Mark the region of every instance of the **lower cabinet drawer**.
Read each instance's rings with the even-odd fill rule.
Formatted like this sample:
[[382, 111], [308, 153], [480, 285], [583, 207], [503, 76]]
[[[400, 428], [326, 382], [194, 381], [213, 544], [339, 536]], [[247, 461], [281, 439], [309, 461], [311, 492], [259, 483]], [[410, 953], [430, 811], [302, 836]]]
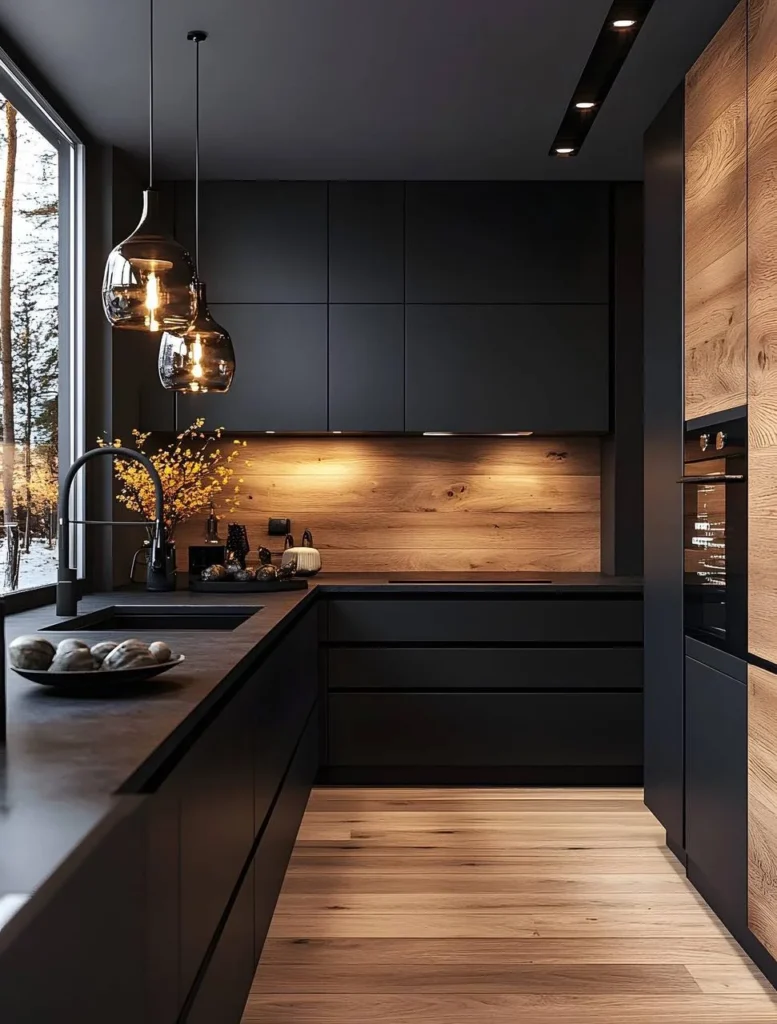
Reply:
[[571, 690], [616, 689], [641, 689], [643, 678], [643, 652], [641, 647], [604, 648], [331, 648], [328, 653], [329, 690], [349, 689], [370, 690], [390, 689], [413, 690], [548, 689]]
[[189, 1024], [240, 1024], [245, 1004], [255, 972], [254, 949], [254, 873], [251, 867], [244, 879], [223, 930], [184, 1019]]
[[342, 693], [329, 694], [329, 765], [370, 767], [455, 766], [638, 766], [642, 764], [642, 693]]
[[453, 595], [448, 598], [409, 597], [337, 599], [329, 601], [329, 640], [333, 643], [351, 642], [390, 643], [469, 643], [485, 645], [492, 643], [609, 643], [642, 641], [642, 601], [639, 595], [569, 597], [548, 595], [542, 598], [529, 597], [467, 598]]

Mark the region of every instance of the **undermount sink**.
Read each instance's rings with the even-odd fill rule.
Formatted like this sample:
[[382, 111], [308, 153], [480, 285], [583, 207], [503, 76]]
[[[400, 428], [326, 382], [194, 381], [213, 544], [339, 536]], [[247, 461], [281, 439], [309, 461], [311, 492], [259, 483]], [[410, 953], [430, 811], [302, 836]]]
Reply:
[[70, 633], [80, 631], [119, 633], [123, 631], [206, 630], [232, 631], [260, 610], [263, 606], [230, 606], [224, 605], [204, 606], [140, 605], [114, 605], [43, 627], [42, 631], [58, 631]]

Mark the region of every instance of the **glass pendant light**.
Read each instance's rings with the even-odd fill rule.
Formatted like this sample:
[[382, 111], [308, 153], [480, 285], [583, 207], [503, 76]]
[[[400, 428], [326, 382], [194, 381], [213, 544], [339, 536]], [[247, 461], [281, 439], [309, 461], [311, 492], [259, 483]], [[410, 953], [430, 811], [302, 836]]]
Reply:
[[[235, 357], [231, 339], [227, 331], [216, 322], [208, 309], [204, 282], [198, 279], [196, 283], [197, 309], [194, 321], [185, 331], [166, 331], [161, 338], [158, 365], [160, 381], [165, 389], [190, 393], [225, 392], [229, 390], [235, 371]], [[199, 73], [199, 44], [207, 38], [207, 32], [191, 30], [186, 37], [195, 43], [195, 249], [197, 264], [199, 266]]]
[[153, 0], [150, 0], [149, 63], [149, 187], [144, 192], [144, 202], [141, 220], [132, 234], [112, 250], [106, 263], [102, 292], [103, 310], [113, 328], [151, 332], [185, 329], [195, 318], [197, 303], [195, 266], [187, 250], [165, 232], [160, 213], [159, 194], [153, 187], [154, 96], [153, 85]]

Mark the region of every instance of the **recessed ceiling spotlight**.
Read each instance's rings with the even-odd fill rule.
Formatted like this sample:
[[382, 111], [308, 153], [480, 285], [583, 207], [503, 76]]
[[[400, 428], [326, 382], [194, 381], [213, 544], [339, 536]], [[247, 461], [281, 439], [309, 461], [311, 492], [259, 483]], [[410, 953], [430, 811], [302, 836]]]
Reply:
[[609, 0], [609, 5], [602, 6], [609, 6], [600, 23], [600, 29], [578, 81], [564, 109], [560, 125], [548, 148], [548, 156], [556, 158], [571, 158], [579, 156], [588, 135], [603, 108], [609, 94], [635, 42], [644, 28], [651, 10], [658, 0]]

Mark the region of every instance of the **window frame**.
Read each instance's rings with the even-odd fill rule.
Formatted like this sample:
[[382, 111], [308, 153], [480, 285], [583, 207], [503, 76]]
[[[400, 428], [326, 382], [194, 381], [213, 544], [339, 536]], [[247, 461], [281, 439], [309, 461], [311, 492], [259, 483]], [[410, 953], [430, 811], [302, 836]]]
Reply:
[[[85, 449], [86, 398], [85, 394], [86, 148], [84, 143], [4, 50], [0, 47], [0, 95], [11, 102], [25, 119], [57, 150], [59, 187], [59, 385], [58, 408], [59, 434], [59, 479], [61, 484], [68, 467]], [[51, 603], [55, 599], [56, 583], [12, 591], [0, 596], [7, 615]], [[71, 548], [79, 578], [84, 575], [84, 532], [82, 526], [71, 526]], [[71, 518], [85, 519], [85, 486], [82, 478], [74, 482], [71, 500]]]

